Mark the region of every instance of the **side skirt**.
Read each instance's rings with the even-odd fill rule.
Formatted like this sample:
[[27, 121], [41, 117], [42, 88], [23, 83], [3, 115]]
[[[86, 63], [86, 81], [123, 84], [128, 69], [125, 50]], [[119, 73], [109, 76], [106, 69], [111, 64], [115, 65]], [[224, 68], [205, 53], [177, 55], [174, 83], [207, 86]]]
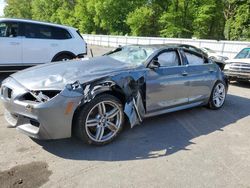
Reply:
[[172, 112], [178, 111], [191, 108], [194, 107], [203, 105], [205, 103], [202, 101], [198, 102], [193, 103], [180, 106], [167, 109], [165, 109], [153, 112], [148, 112], [150, 113], [145, 114], [145, 118], [146, 118], [159, 115]]

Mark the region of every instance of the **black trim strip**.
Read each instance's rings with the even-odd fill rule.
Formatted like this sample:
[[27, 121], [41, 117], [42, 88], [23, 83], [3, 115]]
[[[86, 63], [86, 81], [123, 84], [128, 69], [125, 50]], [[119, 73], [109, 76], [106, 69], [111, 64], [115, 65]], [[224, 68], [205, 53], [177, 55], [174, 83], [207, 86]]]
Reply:
[[4, 66], [0, 65], [0, 72], [14, 72], [25, 69], [31, 67], [36, 65], [25, 65], [13, 66], [7, 65], [9, 66]]

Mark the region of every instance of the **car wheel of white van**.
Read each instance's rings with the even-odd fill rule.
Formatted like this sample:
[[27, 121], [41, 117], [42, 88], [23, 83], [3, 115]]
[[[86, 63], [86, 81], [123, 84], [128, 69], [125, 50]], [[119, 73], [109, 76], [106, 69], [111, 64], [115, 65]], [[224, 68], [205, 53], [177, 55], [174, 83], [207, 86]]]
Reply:
[[53, 60], [53, 62], [62, 61], [67, 61], [72, 59], [75, 58], [71, 56], [66, 54], [61, 54], [63, 55], [60, 55]]
[[224, 105], [226, 97], [227, 89], [225, 83], [224, 83], [221, 81], [217, 81], [213, 88], [209, 101], [208, 106], [211, 109], [219, 109]]

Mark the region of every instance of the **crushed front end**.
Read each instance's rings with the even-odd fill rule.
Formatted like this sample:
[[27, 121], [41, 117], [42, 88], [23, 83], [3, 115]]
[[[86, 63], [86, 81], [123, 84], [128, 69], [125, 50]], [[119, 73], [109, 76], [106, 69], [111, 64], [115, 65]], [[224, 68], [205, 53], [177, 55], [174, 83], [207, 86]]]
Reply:
[[2, 82], [0, 98], [5, 108], [5, 119], [11, 126], [16, 128], [23, 133], [31, 137], [39, 139], [53, 139], [66, 138], [71, 137], [71, 126], [74, 113], [75, 110], [79, 104], [83, 96], [80, 92], [73, 91], [72, 89], [66, 87], [63, 91], [57, 90], [49, 90], [31, 91], [26, 88], [20, 83], [13, 78], [11, 76]]
[[49, 88], [43, 89], [30, 90], [15, 79], [11, 77], [8, 78], [2, 82], [0, 98], [5, 108], [5, 119], [11, 126], [16, 128], [23, 133], [31, 137], [39, 139], [54, 139], [67, 138], [72, 136], [72, 124], [74, 115], [76, 110], [92, 100], [98, 95], [107, 92], [111, 92], [118, 93], [124, 97], [124, 112], [128, 117], [131, 127], [141, 123], [145, 114], [145, 84], [144, 73], [139, 73], [131, 75], [128, 71], [111, 77], [110, 76], [94, 80], [90, 82], [81, 84], [78, 80], [71, 84], [66, 84], [65, 89], [57, 90]]

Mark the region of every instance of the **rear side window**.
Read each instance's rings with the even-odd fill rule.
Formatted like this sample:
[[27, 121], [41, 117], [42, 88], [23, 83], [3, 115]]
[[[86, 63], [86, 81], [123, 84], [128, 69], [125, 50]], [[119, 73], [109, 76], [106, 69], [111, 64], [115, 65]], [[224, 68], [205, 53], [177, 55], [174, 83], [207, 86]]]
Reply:
[[24, 25], [25, 37], [28, 38], [45, 39], [50, 39], [59, 40], [68, 39], [72, 38], [68, 31], [62, 28], [52, 27], [54, 26], [49, 26], [38, 24], [26, 24]]
[[60, 39], [58, 40], [62, 39], [60, 40], [64, 39], [68, 39], [72, 38], [70, 34], [66, 29], [54, 27], [51, 27], [52, 31], [53, 40], [54, 39]]
[[159, 62], [161, 66], [165, 67], [169, 67], [178, 66], [179, 64], [179, 57], [176, 51], [166, 51], [168, 52], [164, 52], [158, 56], [158, 62]]
[[80, 33], [78, 29], [76, 32], [77, 32], [79, 36], [83, 39], [83, 37]]
[[0, 23], [0, 37], [8, 37], [13, 38], [19, 36], [19, 24], [15, 22], [4, 22]]
[[194, 53], [186, 52], [185, 53], [185, 54], [187, 58], [189, 65], [203, 65], [205, 63], [203, 57], [195, 54]]

